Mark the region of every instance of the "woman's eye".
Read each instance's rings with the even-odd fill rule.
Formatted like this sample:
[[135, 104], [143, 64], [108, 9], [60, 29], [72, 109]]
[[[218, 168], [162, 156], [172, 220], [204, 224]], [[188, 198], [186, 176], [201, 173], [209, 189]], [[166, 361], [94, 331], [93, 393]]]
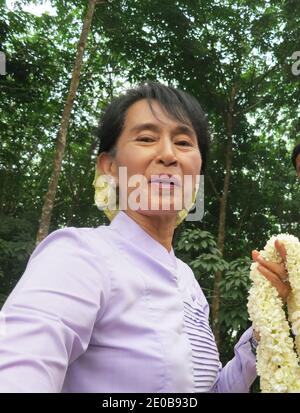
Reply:
[[185, 140], [181, 141], [178, 141], [177, 144], [179, 144], [183, 146], [192, 146], [192, 144], [188, 141], [183, 141]]
[[150, 137], [138, 137], [137, 139], [138, 141], [149, 142], [153, 142], [154, 140], [154, 138]]

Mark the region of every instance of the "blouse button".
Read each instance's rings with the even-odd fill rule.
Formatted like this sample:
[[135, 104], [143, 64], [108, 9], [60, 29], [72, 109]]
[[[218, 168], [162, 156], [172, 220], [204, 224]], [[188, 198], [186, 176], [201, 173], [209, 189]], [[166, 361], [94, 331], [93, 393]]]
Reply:
[[195, 293], [191, 293], [193, 294], [191, 296], [193, 301], [197, 300], [196, 299], [196, 297]]

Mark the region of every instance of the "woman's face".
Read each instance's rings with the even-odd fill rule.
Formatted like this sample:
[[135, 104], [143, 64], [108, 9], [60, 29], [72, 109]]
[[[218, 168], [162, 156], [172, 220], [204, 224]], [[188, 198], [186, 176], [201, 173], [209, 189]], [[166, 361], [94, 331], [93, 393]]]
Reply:
[[[102, 173], [113, 175], [119, 187], [120, 201], [123, 195], [123, 202], [126, 198], [128, 209], [134, 209], [132, 202], [139, 206], [137, 210], [145, 215], [170, 214], [176, 215], [176, 211], [181, 210], [190, 203], [198, 179], [202, 161], [195, 132], [191, 125], [181, 123], [169, 117], [155, 100], [151, 102], [156, 116], [154, 116], [145, 98], [135, 103], [128, 109], [122, 134], [118, 138], [115, 155], [112, 159], [107, 153], [103, 161], [100, 156], [98, 165]], [[176, 182], [174, 186], [170, 181]]]

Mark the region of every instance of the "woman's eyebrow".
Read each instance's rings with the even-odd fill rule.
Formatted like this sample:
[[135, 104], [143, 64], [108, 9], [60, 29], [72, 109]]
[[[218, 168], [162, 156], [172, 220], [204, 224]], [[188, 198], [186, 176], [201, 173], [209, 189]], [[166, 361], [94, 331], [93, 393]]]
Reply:
[[[154, 132], [159, 132], [161, 129], [161, 127], [153, 123], [141, 123], [143, 124], [138, 124], [131, 128], [129, 132], [139, 132], [143, 130], [150, 130]], [[193, 138], [194, 137], [195, 139], [196, 135], [196, 134], [192, 128], [187, 125], [178, 125], [172, 130], [172, 134], [174, 135], [179, 134], [185, 134]]]
[[180, 125], [176, 127], [175, 126], [173, 133], [176, 134], [183, 134], [187, 135], [192, 138], [196, 138], [196, 134], [192, 128], [187, 125]]
[[129, 130], [129, 132], [139, 132], [143, 130], [150, 130], [155, 132], [159, 132], [160, 131], [160, 127], [157, 125], [153, 123], [141, 123], [136, 125]]

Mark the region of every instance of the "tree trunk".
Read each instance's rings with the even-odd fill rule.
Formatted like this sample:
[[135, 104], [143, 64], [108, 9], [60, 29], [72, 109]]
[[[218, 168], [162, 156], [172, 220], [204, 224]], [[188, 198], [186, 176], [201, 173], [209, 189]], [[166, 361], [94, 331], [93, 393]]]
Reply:
[[[231, 173], [233, 153], [232, 149], [233, 143], [233, 126], [234, 104], [234, 100], [236, 93], [236, 84], [232, 90], [228, 111], [225, 119], [227, 134], [226, 157], [226, 169], [222, 194], [220, 198], [219, 223], [218, 230], [218, 235], [217, 246], [223, 255], [224, 250], [225, 236], [226, 214]], [[222, 277], [222, 272], [218, 271], [215, 275], [214, 287], [212, 303], [212, 325], [217, 345], [220, 346], [220, 331], [219, 314], [221, 297], [220, 299], [220, 284]]]
[[38, 230], [36, 240], [36, 246], [48, 235], [51, 219], [58, 184], [67, 138], [67, 134], [71, 112], [79, 83], [80, 74], [82, 66], [84, 50], [85, 50], [93, 16], [97, 0], [89, 0], [88, 3], [87, 13], [84, 19], [83, 26], [79, 41], [77, 47], [77, 51], [68, 96], [65, 105], [61, 121], [60, 128], [57, 135], [57, 140], [54, 161], [53, 171], [50, 180], [48, 191], [45, 196]]

